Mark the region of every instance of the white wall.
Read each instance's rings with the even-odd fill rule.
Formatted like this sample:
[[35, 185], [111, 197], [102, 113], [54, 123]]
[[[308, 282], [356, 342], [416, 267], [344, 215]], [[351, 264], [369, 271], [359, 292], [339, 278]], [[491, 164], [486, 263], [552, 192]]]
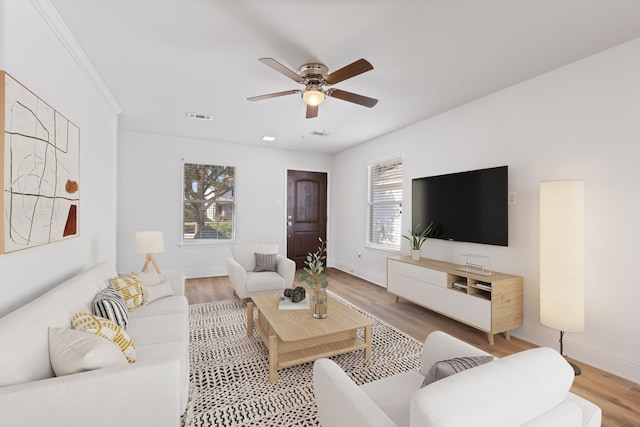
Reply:
[[98, 91], [54, 31], [37, 6], [41, 2], [20, 0], [0, 0], [0, 67], [73, 122], [80, 128], [80, 177], [79, 236], [60, 242], [7, 254], [0, 255], [0, 270], [2, 278], [0, 282], [0, 316], [4, 315], [70, 276], [99, 261], [106, 260], [115, 262], [116, 202], [116, 163], [117, 113]]
[[546, 180], [581, 179], [585, 181], [586, 259], [586, 324], [584, 333], [565, 334], [565, 354], [636, 382], [640, 382], [640, 324], [638, 314], [640, 287], [635, 276], [640, 253], [638, 249], [640, 206], [638, 163], [640, 155], [640, 38], [618, 47], [562, 68], [336, 155], [333, 179], [341, 185], [333, 187], [332, 212], [335, 221], [330, 238], [334, 244], [334, 261], [336, 266], [383, 285], [386, 281], [385, 258], [392, 254], [365, 248], [367, 162], [402, 151], [404, 158], [403, 231], [411, 226], [411, 178], [505, 165], [509, 165], [509, 191], [517, 194], [516, 204], [509, 206], [509, 248], [433, 240], [428, 240], [422, 256], [458, 263], [460, 253], [489, 254], [493, 269], [523, 276], [525, 285], [524, 326], [513, 334], [534, 343], [558, 348], [558, 332], [545, 327], [539, 321], [538, 214], [539, 183]]
[[225, 262], [230, 253], [230, 243], [180, 245], [182, 234], [182, 158], [186, 163], [220, 164], [236, 167], [236, 241], [244, 243], [258, 242], [279, 244], [281, 254], [286, 254], [285, 218], [286, 214], [286, 170], [291, 169], [327, 172], [331, 181], [331, 156], [220, 142], [132, 132], [121, 132], [119, 146], [118, 205], [118, 266], [123, 270], [139, 271], [144, 261], [144, 256], [133, 252], [135, 231], [152, 230], [164, 230], [165, 252], [154, 255], [162, 271], [180, 271], [191, 277], [227, 275]]

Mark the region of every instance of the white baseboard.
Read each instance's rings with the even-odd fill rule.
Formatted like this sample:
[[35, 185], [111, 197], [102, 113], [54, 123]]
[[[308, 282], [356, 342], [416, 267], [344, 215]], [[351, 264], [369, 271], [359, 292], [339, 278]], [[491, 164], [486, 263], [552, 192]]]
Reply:
[[[632, 360], [628, 360], [618, 355], [578, 343], [572, 340], [572, 335], [580, 335], [567, 333], [563, 339], [563, 353], [572, 359], [589, 365], [634, 382], [640, 384], [640, 365]], [[539, 346], [544, 346], [559, 350], [559, 333], [549, 329], [543, 329], [535, 325], [525, 325], [511, 334], [516, 337]]]
[[228, 275], [226, 267], [210, 267], [212, 268], [207, 268], [193, 269], [177, 271], [163, 271], [163, 273], [180, 273], [184, 274], [187, 279], [192, 278], [215, 277], [224, 276]]
[[332, 266], [337, 269], [355, 276], [373, 283], [379, 286], [386, 288], [386, 275], [379, 276], [381, 275], [374, 274], [369, 271], [365, 270], [361, 270], [355, 267], [346, 264], [338, 263]]

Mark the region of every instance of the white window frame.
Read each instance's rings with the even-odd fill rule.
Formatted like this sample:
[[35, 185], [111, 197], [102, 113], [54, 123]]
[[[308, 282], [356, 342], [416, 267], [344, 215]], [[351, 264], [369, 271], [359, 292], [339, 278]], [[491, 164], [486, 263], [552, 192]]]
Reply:
[[[402, 209], [403, 179], [403, 156], [402, 153], [369, 162], [367, 169], [368, 174], [367, 197], [367, 217], [366, 246], [371, 248], [393, 252], [400, 252], [401, 246]], [[376, 168], [386, 164], [390, 164], [394, 162], [400, 162], [400, 170], [399, 179], [394, 187], [396, 196], [389, 200], [377, 201], [373, 199], [373, 189], [374, 181], [373, 172]], [[376, 221], [374, 217], [374, 207], [379, 206], [385, 206], [385, 205], [393, 207], [395, 204], [397, 210], [396, 217], [393, 219], [394, 223], [393, 227], [397, 234], [392, 241], [386, 243], [372, 238], [372, 229], [373, 225]]]
[[[223, 245], [235, 242], [237, 226], [237, 167], [232, 165], [228, 165], [220, 162], [216, 163], [212, 162], [192, 161], [185, 161], [183, 158], [181, 172], [182, 177], [181, 196], [181, 213], [180, 236], [181, 246], [192, 246]], [[184, 226], [185, 222], [185, 204], [187, 201], [184, 194], [185, 178], [185, 166], [190, 164], [213, 166], [217, 166], [233, 168], [234, 173], [232, 211], [232, 216], [231, 225], [232, 229], [230, 238], [226, 239], [222, 238], [185, 238]]]

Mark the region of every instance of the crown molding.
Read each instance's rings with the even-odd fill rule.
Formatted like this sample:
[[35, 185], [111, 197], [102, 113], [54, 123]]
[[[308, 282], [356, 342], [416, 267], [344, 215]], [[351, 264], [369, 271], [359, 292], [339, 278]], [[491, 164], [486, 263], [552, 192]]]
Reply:
[[67, 26], [49, 0], [30, 0], [33, 5], [46, 22], [94, 87], [104, 101], [115, 114], [119, 114], [122, 110], [80, 46], [72, 34]]

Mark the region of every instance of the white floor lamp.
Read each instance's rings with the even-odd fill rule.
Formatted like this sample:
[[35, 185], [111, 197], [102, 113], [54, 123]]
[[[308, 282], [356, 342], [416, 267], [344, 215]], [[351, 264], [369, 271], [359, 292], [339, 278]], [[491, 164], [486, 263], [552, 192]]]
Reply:
[[[565, 332], [582, 332], [584, 328], [584, 182], [576, 180], [542, 182], [540, 186], [540, 320], [544, 325], [560, 331], [560, 354], [563, 355], [563, 338]], [[579, 367], [571, 363], [576, 375], [580, 375], [581, 371]]]
[[141, 271], [147, 273], [150, 261], [159, 275], [161, 273], [158, 265], [153, 255], [155, 253], [164, 252], [164, 248], [163, 231], [143, 231], [141, 232], [136, 232], [135, 238], [134, 249], [134, 253], [142, 253], [146, 254], [146, 259]]

